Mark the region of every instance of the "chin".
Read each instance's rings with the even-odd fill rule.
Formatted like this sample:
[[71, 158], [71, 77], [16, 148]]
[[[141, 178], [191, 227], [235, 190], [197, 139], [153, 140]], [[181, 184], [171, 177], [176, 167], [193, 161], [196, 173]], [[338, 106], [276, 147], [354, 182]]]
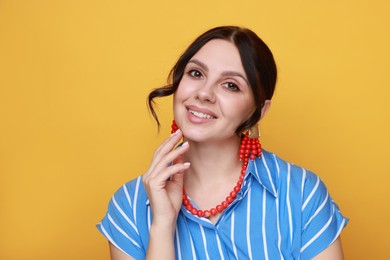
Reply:
[[207, 140], [209, 136], [209, 134], [202, 133], [201, 131], [193, 129], [189, 129], [191, 130], [182, 130], [183, 132], [184, 137], [189, 141], [198, 142], [203, 142]]

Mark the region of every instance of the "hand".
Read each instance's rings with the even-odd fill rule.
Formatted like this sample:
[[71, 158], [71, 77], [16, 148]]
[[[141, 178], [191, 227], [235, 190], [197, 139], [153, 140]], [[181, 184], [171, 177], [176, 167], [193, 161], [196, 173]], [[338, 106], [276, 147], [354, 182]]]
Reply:
[[[182, 137], [182, 132], [179, 130], [165, 140], [156, 150], [149, 168], [143, 176], [143, 182], [147, 192], [151, 206], [153, 215], [153, 225], [174, 225], [182, 203], [183, 178], [184, 171], [190, 167], [190, 163], [184, 163], [182, 155], [189, 150], [189, 144], [186, 142], [175, 150], [175, 145], [179, 142]], [[174, 163], [169, 166], [172, 161]]]

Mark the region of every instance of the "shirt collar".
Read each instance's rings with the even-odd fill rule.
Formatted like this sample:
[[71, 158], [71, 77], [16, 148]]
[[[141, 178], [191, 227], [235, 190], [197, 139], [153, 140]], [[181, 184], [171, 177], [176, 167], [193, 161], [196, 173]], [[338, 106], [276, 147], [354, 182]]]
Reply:
[[275, 161], [272, 157], [272, 154], [268, 152], [263, 150], [261, 158], [256, 158], [254, 161], [250, 160], [248, 164], [247, 172], [247, 176], [251, 175], [269, 192], [275, 197], [277, 197], [278, 192], [278, 181], [277, 183], [278, 176], [278, 168]]

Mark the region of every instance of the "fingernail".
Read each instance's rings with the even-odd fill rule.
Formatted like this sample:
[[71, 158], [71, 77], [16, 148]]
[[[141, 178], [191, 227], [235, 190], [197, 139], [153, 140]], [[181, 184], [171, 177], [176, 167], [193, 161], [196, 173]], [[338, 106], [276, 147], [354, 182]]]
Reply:
[[188, 146], [188, 141], [187, 141], [183, 143], [182, 146], [183, 147], [184, 146]]
[[185, 162], [184, 165], [186, 166], [190, 166], [191, 163], [189, 162]]
[[177, 130], [173, 133], [170, 135], [172, 136], [177, 134], [182, 130], [179, 129]]

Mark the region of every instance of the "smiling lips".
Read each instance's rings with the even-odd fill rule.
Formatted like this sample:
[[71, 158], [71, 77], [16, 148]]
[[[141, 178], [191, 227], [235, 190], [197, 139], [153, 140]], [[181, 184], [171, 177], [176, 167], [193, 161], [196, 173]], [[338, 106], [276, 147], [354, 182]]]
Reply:
[[211, 115], [200, 112], [190, 109], [187, 110], [191, 113], [191, 114], [201, 118], [208, 119], [215, 119], [215, 117]]

